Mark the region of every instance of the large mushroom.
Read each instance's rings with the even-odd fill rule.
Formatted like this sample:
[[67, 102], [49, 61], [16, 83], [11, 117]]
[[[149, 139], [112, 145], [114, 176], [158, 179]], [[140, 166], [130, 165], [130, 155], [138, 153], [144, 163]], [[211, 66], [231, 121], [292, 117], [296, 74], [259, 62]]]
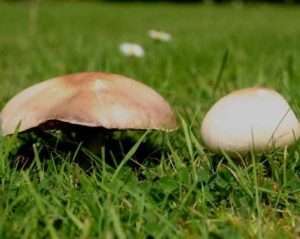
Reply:
[[126, 129], [143, 130], [151, 129], [165, 131], [171, 131], [176, 129], [176, 118], [174, 113], [169, 105], [159, 94], [149, 87], [139, 82], [120, 75], [97, 72], [87, 72], [68, 75], [55, 78], [39, 83], [22, 91], [13, 98], [6, 104], [1, 113], [1, 131], [4, 136], [14, 134], [16, 131], [23, 132], [34, 129], [54, 129], [64, 126], [78, 127], [83, 126], [92, 129], [96, 128], [122, 130]]
[[249, 88], [232, 92], [215, 103], [206, 115], [202, 123], [201, 134], [204, 142], [209, 149], [216, 152], [225, 151], [229, 153], [246, 153], [252, 151], [259, 152], [279, 147], [280, 148], [290, 145], [298, 139], [300, 134], [300, 130], [299, 123], [293, 111], [287, 102], [280, 94], [273, 90], [264, 88]]

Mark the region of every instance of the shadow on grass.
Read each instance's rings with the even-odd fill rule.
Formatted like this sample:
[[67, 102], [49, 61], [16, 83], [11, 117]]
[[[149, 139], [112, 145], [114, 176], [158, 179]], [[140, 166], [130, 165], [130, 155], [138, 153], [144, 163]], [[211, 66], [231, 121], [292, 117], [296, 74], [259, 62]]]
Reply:
[[[67, 130], [63, 133], [60, 131], [55, 132], [35, 131], [25, 133], [18, 136], [22, 142], [20, 147], [13, 153], [10, 156], [11, 167], [20, 170], [31, 168], [36, 162], [37, 157], [42, 163], [47, 160], [53, 160], [58, 165], [65, 161], [79, 165], [86, 173], [92, 172], [95, 168], [99, 168], [99, 164], [104, 160], [110, 167], [115, 168], [120, 164], [128, 152], [131, 150], [138, 140], [141, 134], [140, 132], [127, 133], [118, 131], [114, 132], [101, 129], [97, 132], [98, 136], [95, 134], [95, 130], [88, 127], [80, 127], [75, 131], [71, 130]], [[140, 145], [132, 157], [126, 164], [134, 170], [138, 170], [146, 164], [156, 165], [160, 163], [162, 156], [166, 153], [166, 149], [162, 146], [154, 143], [151, 139], [148, 139]], [[105, 137], [100, 139], [98, 135], [104, 135]], [[45, 170], [47, 170], [47, 164], [45, 164]], [[90, 139], [94, 141], [92, 143]], [[96, 141], [99, 139], [99, 143]]]

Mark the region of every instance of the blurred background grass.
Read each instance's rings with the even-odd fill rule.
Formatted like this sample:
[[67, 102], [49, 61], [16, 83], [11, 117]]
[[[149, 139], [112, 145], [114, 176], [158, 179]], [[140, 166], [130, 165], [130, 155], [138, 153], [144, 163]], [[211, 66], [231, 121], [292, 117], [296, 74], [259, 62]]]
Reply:
[[[208, 4], [219, 3], [234, 3], [238, 4], [245, 3], [269, 3], [292, 4], [299, 3], [300, 1], [298, 0], [52, 0], [53, 2], [55, 1], [60, 2], [64, 1], [65, 2], [81, 2], [79, 1], [86, 2], [121, 2], [125, 3], [134, 2], [138, 2], [153, 3], [163, 2], [184, 3], [204, 3]], [[41, 0], [0, 0], [0, 1], [13, 2], [20, 2], [43, 1]]]
[[[210, 86], [214, 84], [225, 51], [229, 52], [228, 62], [219, 91], [222, 94], [233, 88], [257, 85], [269, 85], [287, 92], [291, 99], [298, 91], [289, 91], [298, 86], [298, 82], [290, 78], [299, 78], [299, 46], [298, 41], [300, 34], [299, 8], [267, 5], [242, 6], [228, 5], [224, 6], [160, 4], [156, 5], [128, 4], [80, 3], [79, 4], [44, 2], [37, 5], [28, 3], [14, 4], [2, 3], [0, 10], [1, 17], [0, 28], [1, 80], [4, 91], [0, 98], [6, 99], [24, 87], [37, 81], [58, 75], [72, 72], [94, 70], [110, 71], [125, 74], [144, 81], [165, 91], [176, 99], [177, 105], [200, 101], [211, 98]], [[146, 57], [140, 60], [130, 60], [120, 55], [118, 47], [123, 41], [131, 41], [139, 43], [145, 47]], [[147, 31], [151, 29], [163, 29], [173, 34], [174, 40], [169, 44], [155, 44], [148, 38]], [[181, 94], [170, 94], [176, 92], [179, 87]]]

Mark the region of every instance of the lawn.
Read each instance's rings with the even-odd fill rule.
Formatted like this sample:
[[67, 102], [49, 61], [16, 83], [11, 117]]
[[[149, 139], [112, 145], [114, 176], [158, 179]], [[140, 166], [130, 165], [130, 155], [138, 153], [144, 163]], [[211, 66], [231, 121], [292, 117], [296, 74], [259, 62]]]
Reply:
[[[295, 238], [300, 236], [300, 150], [299, 144], [288, 149], [245, 158], [238, 161], [225, 156], [212, 154], [203, 145], [199, 135], [200, 123], [209, 107], [220, 97], [232, 90], [252, 86], [265, 86], [274, 88], [284, 95], [300, 117], [300, 8], [265, 5], [246, 6], [238, 5], [213, 6], [203, 5], [77, 3], [67, 4], [57, 3], [43, 3], [39, 6], [21, 3], [0, 3], [0, 108], [18, 91], [32, 84], [59, 75], [84, 71], [105, 71], [123, 74], [141, 81], [153, 87], [167, 99], [177, 112], [180, 129], [176, 132], [167, 134], [159, 132], [116, 132], [110, 143], [100, 148], [98, 154], [92, 154], [79, 144], [66, 147], [63, 139], [43, 139], [34, 135], [0, 138], [0, 238], [208, 238]], [[129, 59], [119, 53], [119, 44], [127, 41], [140, 43], [145, 49], [145, 57], [140, 59]], [[166, 43], [153, 42], [147, 35], [149, 29], [162, 29], [172, 34], [173, 41]]]

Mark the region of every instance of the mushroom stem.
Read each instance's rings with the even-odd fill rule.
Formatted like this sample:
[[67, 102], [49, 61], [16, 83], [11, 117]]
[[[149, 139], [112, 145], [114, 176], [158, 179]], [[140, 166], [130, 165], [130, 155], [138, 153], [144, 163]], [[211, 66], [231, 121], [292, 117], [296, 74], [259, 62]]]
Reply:
[[[101, 147], [104, 146], [105, 142], [109, 141], [112, 136], [112, 132], [113, 131], [102, 128], [94, 128], [82, 126], [66, 124], [62, 123], [58, 125], [56, 121], [56, 127], [62, 131], [64, 136], [63, 135], [63, 139], [67, 144], [74, 145], [72, 146], [77, 145], [81, 143], [83, 147], [95, 154], [98, 154]], [[49, 136], [50, 138], [52, 134], [47, 133], [41, 129], [37, 129], [36, 128], [35, 133], [38, 137], [49, 140]]]
[[91, 129], [93, 130], [88, 130], [84, 132], [80, 132], [78, 135], [78, 136], [82, 143], [83, 141], [83, 146], [93, 153], [97, 154], [100, 152], [101, 146], [102, 148], [105, 144], [105, 142], [109, 142], [112, 137], [112, 131], [103, 129]]

